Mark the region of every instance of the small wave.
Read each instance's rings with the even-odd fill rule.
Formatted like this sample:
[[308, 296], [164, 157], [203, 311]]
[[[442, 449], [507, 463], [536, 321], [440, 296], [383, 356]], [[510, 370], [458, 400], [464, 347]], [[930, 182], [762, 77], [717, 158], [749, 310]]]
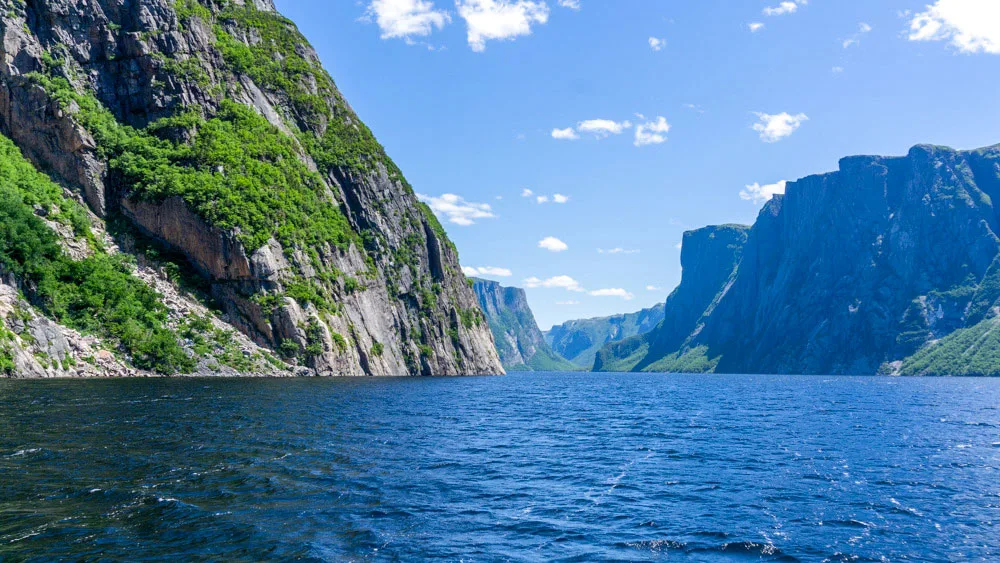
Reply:
[[740, 559], [745, 558], [767, 561], [798, 563], [800, 559], [784, 553], [777, 547], [770, 543], [761, 543], [749, 541], [729, 542], [713, 547], [690, 549], [690, 553], [717, 553], [726, 555], [727, 557]]
[[22, 449], [8, 455], [7, 457], [21, 457], [41, 451], [41, 448], [32, 448], [30, 449]]

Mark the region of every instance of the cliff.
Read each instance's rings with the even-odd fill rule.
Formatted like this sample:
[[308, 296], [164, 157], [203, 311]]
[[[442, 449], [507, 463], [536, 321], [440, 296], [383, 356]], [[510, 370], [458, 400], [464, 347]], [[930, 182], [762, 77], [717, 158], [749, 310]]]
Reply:
[[633, 313], [615, 315], [608, 317], [574, 320], [555, 326], [544, 335], [552, 350], [580, 368], [589, 370], [593, 366], [597, 352], [607, 344], [650, 332], [663, 320], [665, 305], [661, 303], [655, 306]]
[[538, 327], [523, 289], [506, 287], [496, 282], [482, 279], [474, 279], [474, 289], [496, 343], [497, 350], [505, 368], [511, 371], [568, 371], [580, 369], [552, 351]]
[[[652, 330], [644, 334], [605, 345], [596, 355], [593, 370], [598, 371], [657, 371], [658, 363], [671, 360], [671, 356], [691, 334], [698, 332], [715, 299], [722, 293], [734, 274], [741, 259], [749, 228], [741, 225], [708, 226], [684, 233], [681, 254], [682, 278], [680, 284], [668, 297], [664, 305], [663, 320]], [[700, 366], [693, 365], [681, 366], [683, 371], [701, 371]]]
[[[904, 157], [859, 156], [842, 159], [838, 171], [788, 183], [785, 195], [776, 197], [765, 206], [750, 232], [734, 275], [703, 313], [704, 320], [679, 343], [676, 338], [666, 338], [670, 345], [643, 363], [625, 367], [632, 369], [678, 369], [693, 365], [704, 371], [751, 373], [970, 375], [1000, 375], [1000, 347], [994, 346], [1000, 291], [1000, 220], [994, 203], [1000, 195], [1000, 145], [967, 152], [932, 146], [916, 146]], [[623, 357], [622, 353], [607, 349], [606, 362]]]
[[[61, 215], [87, 219], [70, 225], [99, 261], [124, 255], [115, 271], [151, 290], [146, 304], [159, 312], [139, 324], [95, 322], [99, 300], [80, 294], [78, 306], [95, 308], [77, 319], [56, 304], [70, 289], [45, 282], [47, 273], [83, 270], [67, 236], [60, 237], [61, 253], [46, 246], [43, 272], [32, 269], [23, 255], [8, 251], [1, 275], [25, 297], [16, 308], [101, 340], [94, 344], [128, 370], [168, 374], [225, 372], [199, 342], [216, 330], [236, 329], [246, 358], [280, 357], [283, 362], [249, 366], [232, 360], [236, 372], [277, 370], [324, 375], [441, 375], [502, 373], [500, 363], [474, 294], [460, 270], [457, 253], [438, 221], [423, 204], [368, 129], [354, 113], [293, 23], [278, 14], [270, 0], [38, 0], [9, 3], [0, 17], [3, 63], [0, 67], [0, 132], [19, 148], [6, 156], [14, 164], [24, 157], [59, 186], [40, 206], [35, 181], [5, 187], [21, 206], [43, 219], [52, 206], [87, 208]], [[5, 357], [21, 356], [28, 343], [22, 324], [5, 315]], [[20, 236], [36, 232], [37, 223], [26, 218]], [[48, 228], [65, 231], [68, 221], [46, 221]], [[189, 329], [193, 314], [212, 325]], [[19, 367], [6, 372], [37, 376], [37, 371]], [[83, 286], [92, 274], [77, 273]]]

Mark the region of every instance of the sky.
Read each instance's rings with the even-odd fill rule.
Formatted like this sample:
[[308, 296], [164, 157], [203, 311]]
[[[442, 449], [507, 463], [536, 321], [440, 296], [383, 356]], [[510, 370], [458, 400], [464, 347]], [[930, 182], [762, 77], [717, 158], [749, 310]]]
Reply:
[[684, 231], [712, 224], [753, 222], [764, 202], [791, 180], [836, 169], [839, 158], [856, 154], [901, 155], [920, 142], [968, 149], [1000, 143], [1000, 0], [367, 0], [275, 0], [280, 11], [297, 23], [356, 112], [369, 126], [419, 194], [436, 211], [457, 246], [466, 272], [523, 288], [542, 330], [567, 320], [635, 311], [662, 302], [680, 280], [679, 245]]

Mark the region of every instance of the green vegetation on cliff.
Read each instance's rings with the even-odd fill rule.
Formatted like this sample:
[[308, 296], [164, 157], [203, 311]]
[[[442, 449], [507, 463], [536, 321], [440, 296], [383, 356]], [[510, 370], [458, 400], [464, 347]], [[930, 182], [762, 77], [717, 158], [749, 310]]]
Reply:
[[76, 204], [62, 197], [60, 188], [28, 163], [9, 139], [0, 136], [0, 270], [15, 277], [31, 302], [49, 317], [70, 327], [116, 341], [137, 367], [166, 374], [188, 372], [194, 369], [194, 362], [180, 346], [175, 333], [167, 327], [167, 311], [157, 293], [131, 274], [132, 266], [124, 256], [98, 252], [81, 260], [71, 260], [61, 245], [57, 235], [36, 213], [36, 206], [52, 206], [60, 210], [57, 217], [63, 217], [76, 228], [85, 229], [81, 234], [90, 237], [90, 231], [84, 222], [85, 214]]
[[884, 365], [881, 371], [901, 375], [966, 376], [991, 376], [1000, 375], [1000, 365], [997, 361], [1000, 356], [1000, 318], [993, 317], [982, 321], [971, 327], [955, 331], [938, 341], [930, 343], [913, 355], [903, 360], [897, 370]]
[[[67, 110], [77, 106], [80, 123], [95, 137], [100, 153], [109, 159], [110, 167], [134, 196], [155, 202], [173, 196], [182, 197], [199, 216], [218, 228], [238, 231], [240, 240], [251, 251], [261, 247], [273, 236], [286, 247], [331, 245], [344, 247], [357, 237], [340, 210], [325, 197], [322, 179], [300, 160], [295, 142], [247, 106], [224, 100], [217, 115], [207, 119], [193, 110], [177, 116], [160, 120], [141, 130], [122, 124], [90, 94], [80, 94], [65, 78], [36, 73], [29, 77], [41, 86]], [[178, 129], [186, 131], [194, 138], [189, 142], [176, 142], [156, 135]]]

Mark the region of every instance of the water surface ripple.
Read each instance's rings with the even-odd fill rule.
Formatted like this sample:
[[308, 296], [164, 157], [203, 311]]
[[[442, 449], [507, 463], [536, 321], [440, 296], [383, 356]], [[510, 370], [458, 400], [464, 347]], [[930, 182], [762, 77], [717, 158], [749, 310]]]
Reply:
[[941, 561], [1000, 560], [1000, 380], [757, 376], [521, 374], [506, 377], [465, 379], [1, 381], [0, 389], [0, 560], [410, 560], [428, 558], [473, 561], [625, 560], [764, 561]]

